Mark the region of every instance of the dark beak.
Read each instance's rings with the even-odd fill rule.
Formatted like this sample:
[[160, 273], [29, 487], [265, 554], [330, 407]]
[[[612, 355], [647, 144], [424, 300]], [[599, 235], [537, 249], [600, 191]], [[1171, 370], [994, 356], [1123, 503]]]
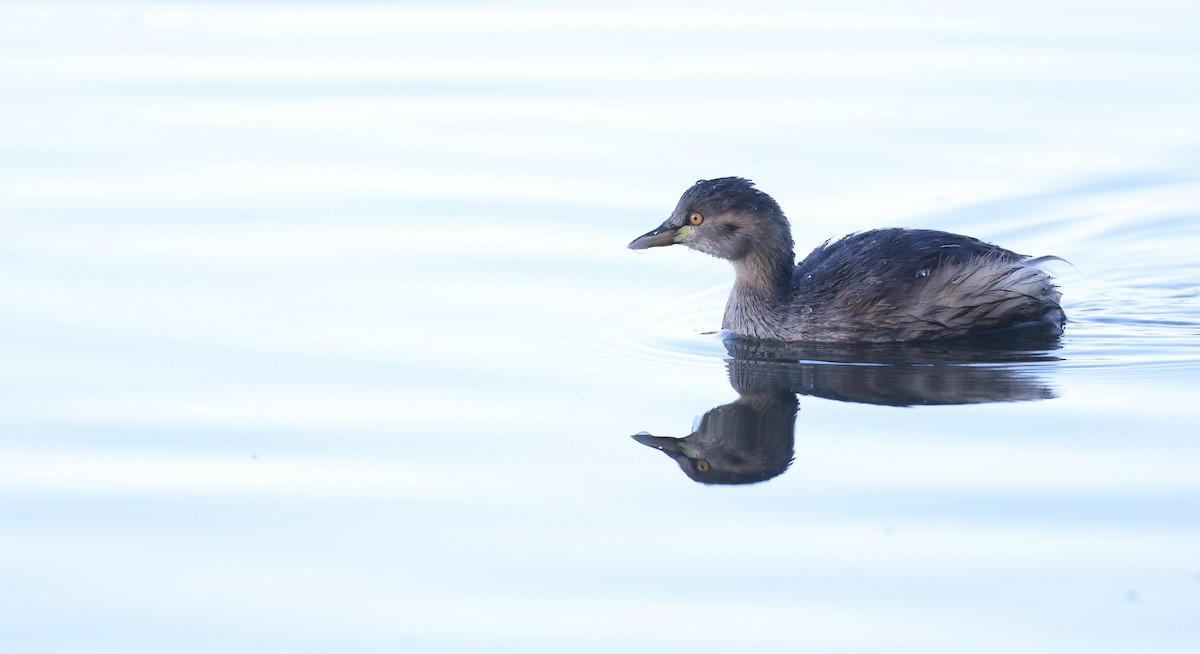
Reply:
[[656, 436], [643, 432], [631, 436], [634, 440], [644, 445], [660, 450], [674, 458], [687, 455], [681, 446], [681, 439], [672, 437]]
[[654, 247], [667, 246], [674, 244], [674, 239], [678, 231], [664, 225], [641, 236], [636, 239], [629, 244], [628, 248], [634, 250], [643, 250]]

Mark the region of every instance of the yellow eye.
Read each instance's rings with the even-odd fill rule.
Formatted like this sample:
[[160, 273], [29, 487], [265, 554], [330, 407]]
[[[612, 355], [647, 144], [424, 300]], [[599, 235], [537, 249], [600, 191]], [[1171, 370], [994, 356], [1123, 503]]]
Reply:
[[697, 212], [690, 213], [689, 220], [690, 224], [694, 226], [702, 223], [703, 217], [701, 213]]
[[[696, 467], [698, 471], [703, 472], [707, 472], [711, 469], [711, 465], [707, 460], [703, 459], [697, 459], [696, 462]], [[695, 216], [699, 216], [699, 214], [692, 214]]]

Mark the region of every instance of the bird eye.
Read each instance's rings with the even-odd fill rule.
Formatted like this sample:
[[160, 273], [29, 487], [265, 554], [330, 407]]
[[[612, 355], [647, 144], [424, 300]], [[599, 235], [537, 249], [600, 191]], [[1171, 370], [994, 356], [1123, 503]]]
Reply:
[[703, 217], [701, 213], [697, 212], [692, 212], [689, 217], [689, 221], [691, 225], [698, 225], [702, 223]]
[[[711, 464], [705, 459], [697, 459], [696, 462], [696, 467], [698, 471], [703, 472], [708, 472], [711, 468]], [[692, 215], [698, 215], [697, 213]]]

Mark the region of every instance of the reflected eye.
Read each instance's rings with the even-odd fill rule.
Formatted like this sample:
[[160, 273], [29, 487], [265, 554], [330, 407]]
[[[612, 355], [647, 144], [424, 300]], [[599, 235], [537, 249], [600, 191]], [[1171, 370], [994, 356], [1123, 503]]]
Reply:
[[702, 223], [703, 217], [701, 213], [697, 212], [694, 212], [689, 215], [689, 220], [690, 224], [694, 226]]
[[[706, 472], [711, 469], [711, 465], [707, 460], [703, 459], [698, 459], [695, 463], [698, 471], [702, 472]], [[699, 214], [692, 214], [695, 216], [699, 216]]]

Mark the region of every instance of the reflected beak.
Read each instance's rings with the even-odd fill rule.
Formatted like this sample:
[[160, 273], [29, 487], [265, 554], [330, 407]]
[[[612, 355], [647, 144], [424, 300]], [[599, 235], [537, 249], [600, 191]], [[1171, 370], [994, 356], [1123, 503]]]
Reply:
[[688, 456], [693, 455], [685, 450], [692, 449], [686, 447], [679, 438], [660, 436], [656, 436], [643, 432], [638, 434], [632, 435], [633, 439], [642, 444], [659, 450], [675, 458], [679, 455]]
[[654, 247], [667, 246], [674, 244], [677, 240], [680, 230], [673, 229], [664, 225], [641, 236], [636, 239], [629, 244], [628, 248], [634, 250], [643, 250]]

